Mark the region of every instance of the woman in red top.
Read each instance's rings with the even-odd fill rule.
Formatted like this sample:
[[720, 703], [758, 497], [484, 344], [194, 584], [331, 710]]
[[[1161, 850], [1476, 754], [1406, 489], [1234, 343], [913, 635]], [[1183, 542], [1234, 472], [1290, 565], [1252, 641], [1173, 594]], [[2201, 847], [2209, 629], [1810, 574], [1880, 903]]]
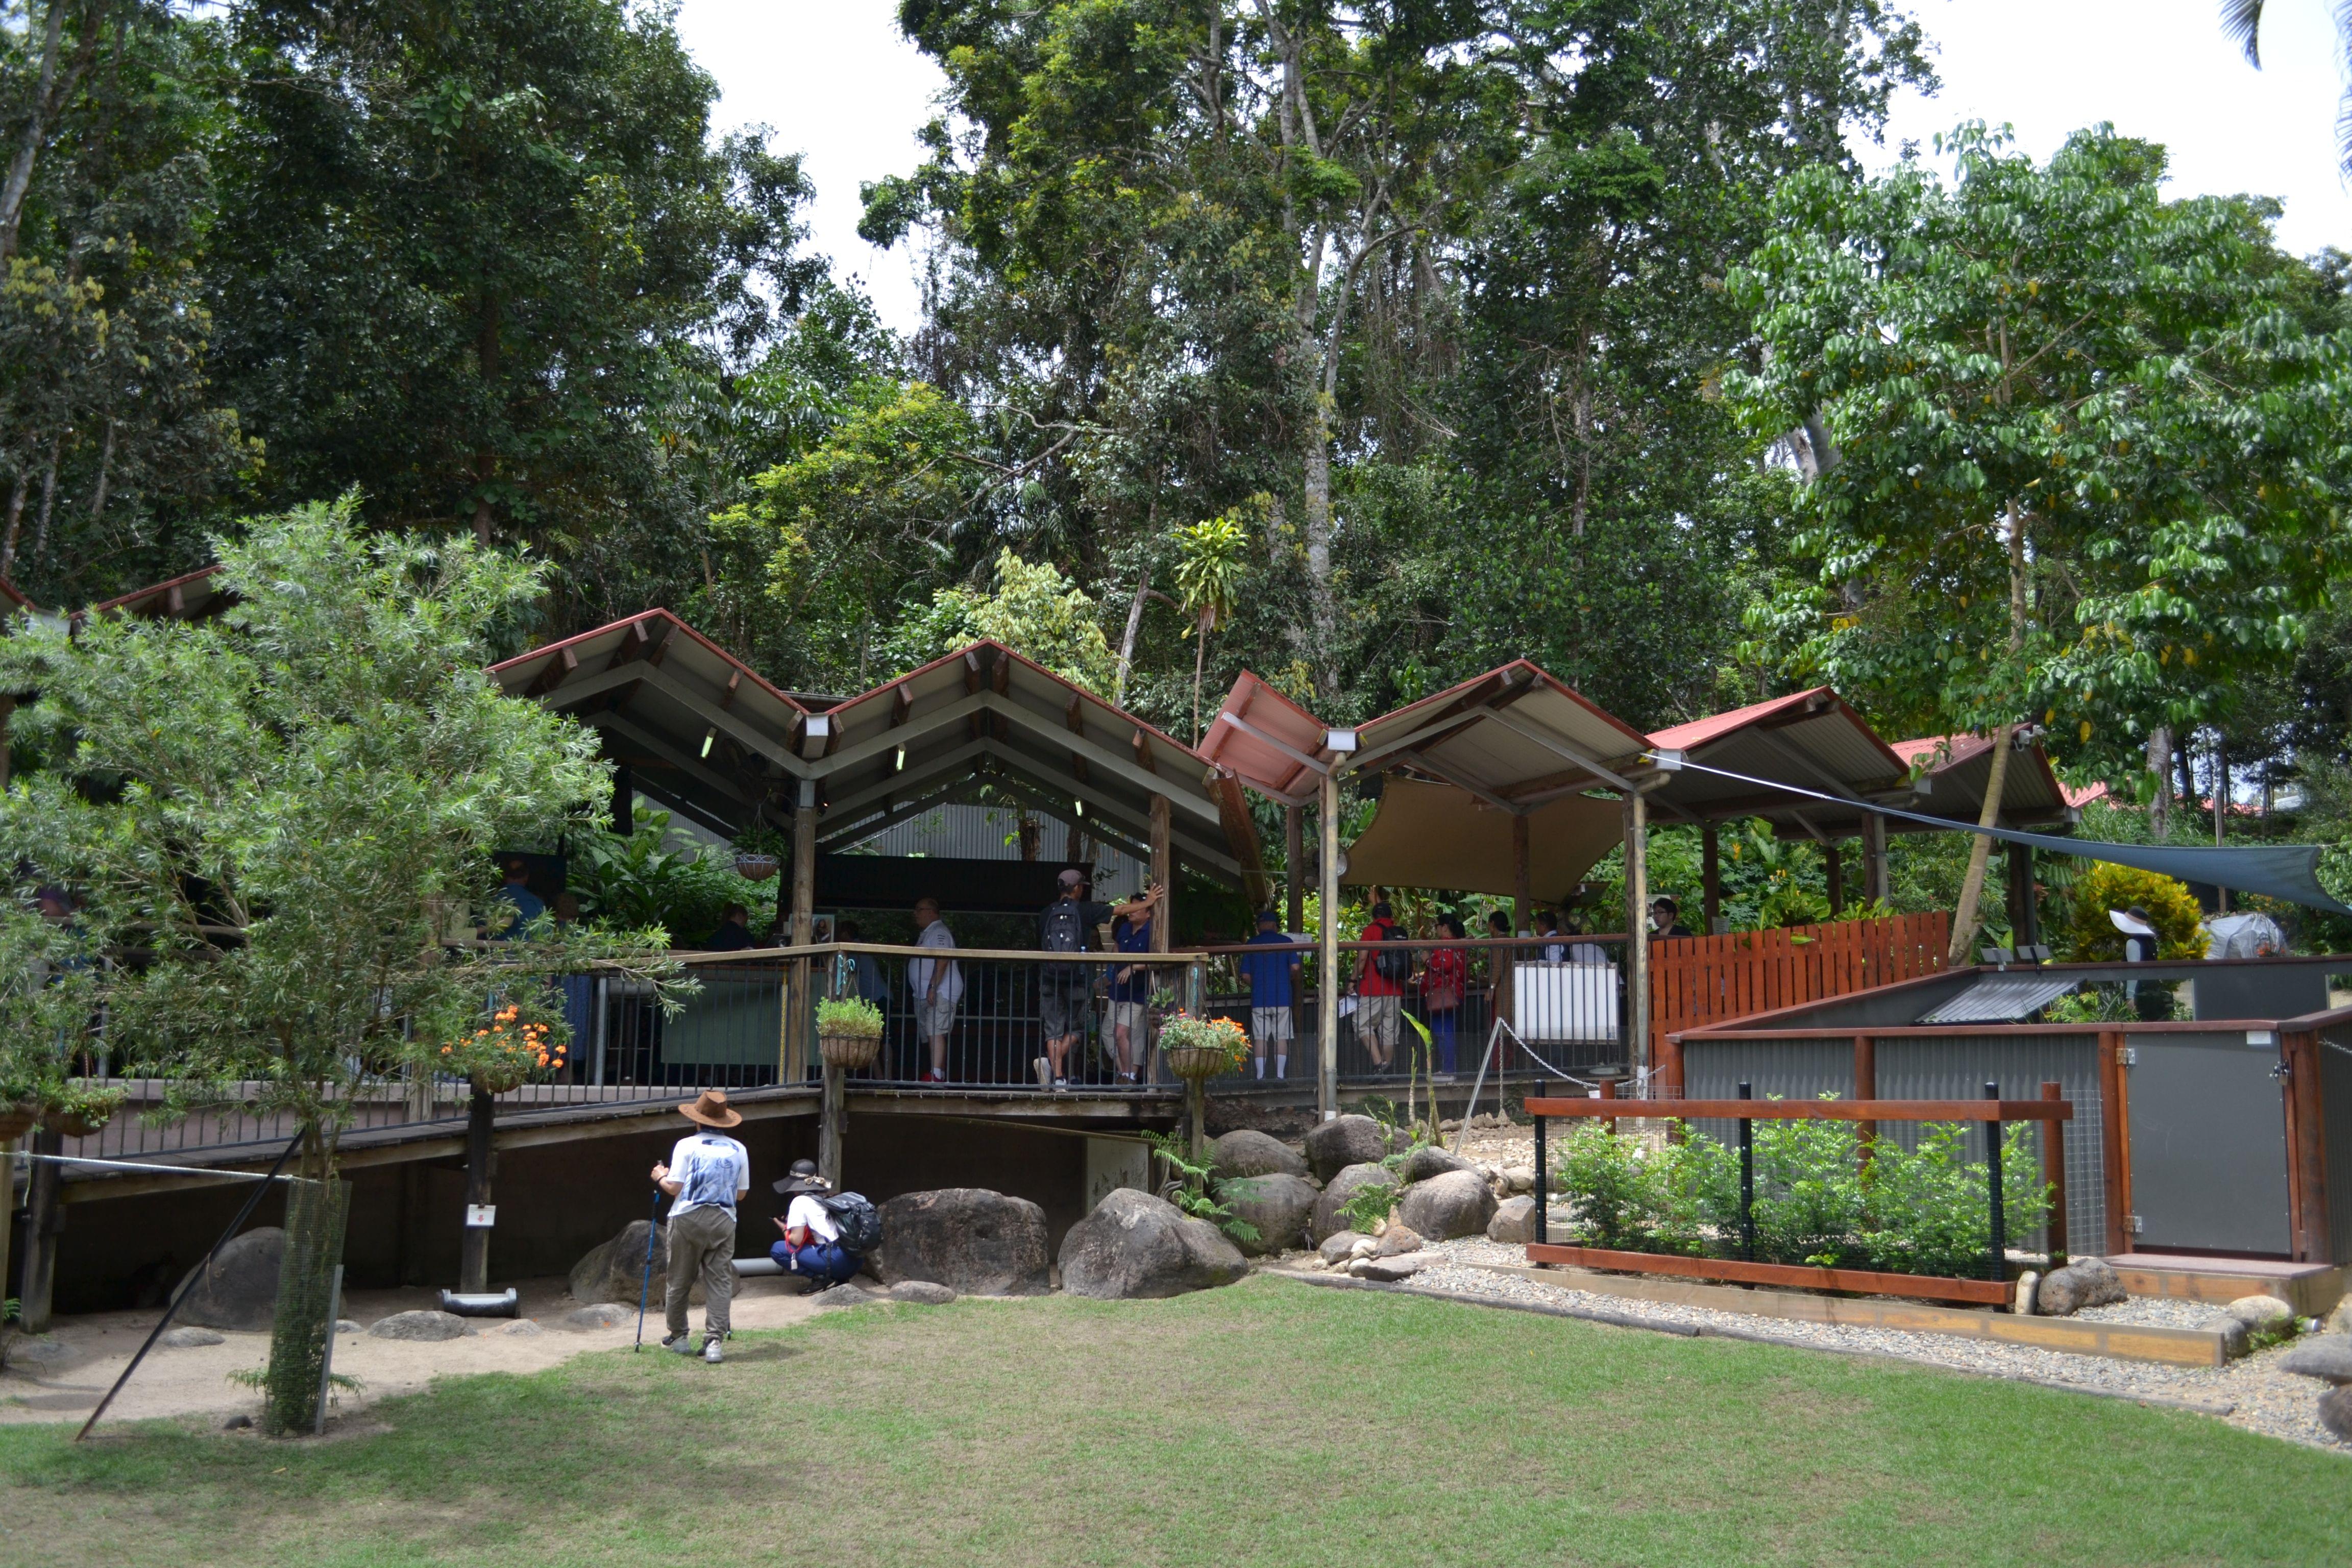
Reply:
[[[1441, 945], [1430, 952], [1421, 977], [1422, 997], [1437, 1058], [1437, 1075], [1446, 1078], [1454, 1074], [1456, 1066], [1456, 1026], [1461, 1007], [1469, 989], [1468, 964], [1461, 949]], [[1458, 941], [1466, 938], [1466, 930], [1457, 917], [1443, 915], [1438, 922], [1441, 932]]]

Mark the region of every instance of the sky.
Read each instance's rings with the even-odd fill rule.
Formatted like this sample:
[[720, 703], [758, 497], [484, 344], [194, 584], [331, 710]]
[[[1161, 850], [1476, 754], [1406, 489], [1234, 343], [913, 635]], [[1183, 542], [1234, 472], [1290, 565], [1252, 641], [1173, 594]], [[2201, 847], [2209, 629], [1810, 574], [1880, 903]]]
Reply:
[[[2331, 245], [2352, 250], [2352, 194], [2336, 173], [2334, 124], [2341, 88], [2328, 0], [2270, 0], [2258, 72], [2221, 37], [2217, 0], [1912, 0], [1933, 44], [1943, 89], [1932, 98], [1906, 93], [1895, 107], [1884, 145], [1856, 148], [1866, 167], [1884, 167], [1906, 138], [1930, 147], [1933, 134], [1970, 118], [2013, 125], [2022, 149], [2044, 158], [2074, 130], [2102, 121], [2170, 149], [2174, 195], [2255, 192], [2284, 200], [2279, 243], [2300, 255]], [[811, 218], [813, 244], [866, 285], [887, 323], [905, 331], [919, 324], [920, 297], [914, 256], [907, 247], [881, 252], [856, 237], [860, 183], [911, 170], [919, 157], [914, 134], [935, 111], [941, 74], [898, 34], [891, 0], [683, 0], [677, 24], [688, 48], [721, 87], [720, 125], [766, 124], [780, 150], [802, 152], [817, 193]]]

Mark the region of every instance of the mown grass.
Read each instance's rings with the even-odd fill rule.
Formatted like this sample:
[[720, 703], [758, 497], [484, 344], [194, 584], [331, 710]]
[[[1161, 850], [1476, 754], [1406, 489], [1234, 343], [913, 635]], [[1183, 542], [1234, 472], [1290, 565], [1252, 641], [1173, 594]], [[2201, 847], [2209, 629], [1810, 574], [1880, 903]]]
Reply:
[[454, 1379], [372, 1412], [380, 1431], [283, 1445], [160, 1422], [72, 1448], [69, 1426], [0, 1428], [0, 1563], [92, 1564], [622, 1564], [730, 1561], [893, 1565], [1244, 1565], [2007, 1563], [2133, 1564], [2343, 1562], [2352, 1548], [2352, 1463], [2183, 1414], [1775, 1346], [1675, 1338], [1399, 1296], [1314, 1289], [1261, 1278], [1231, 1289], [1163, 1302], [1108, 1304], [1069, 1299], [863, 1310], [740, 1341], [718, 1370], [658, 1353], [595, 1353], [540, 1374]]

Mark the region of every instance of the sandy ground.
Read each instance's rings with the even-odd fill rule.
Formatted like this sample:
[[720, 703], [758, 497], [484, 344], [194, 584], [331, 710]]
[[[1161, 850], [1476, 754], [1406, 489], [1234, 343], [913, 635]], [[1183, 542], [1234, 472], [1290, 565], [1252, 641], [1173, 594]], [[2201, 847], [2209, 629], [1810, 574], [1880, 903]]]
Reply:
[[[337, 1415], [346, 1419], [383, 1398], [420, 1391], [436, 1377], [491, 1372], [526, 1373], [550, 1367], [583, 1352], [628, 1346], [635, 1338], [635, 1312], [617, 1329], [577, 1331], [560, 1326], [563, 1316], [576, 1308], [561, 1277], [520, 1281], [520, 1319], [476, 1321], [477, 1334], [436, 1343], [396, 1341], [344, 1331], [335, 1341], [333, 1369], [360, 1380], [362, 1390], [339, 1395]], [[49, 1337], [73, 1349], [74, 1360], [34, 1375], [16, 1366], [0, 1373], [0, 1423], [81, 1420], [93, 1409], [154, 1325], [159, 1312], [150, 1310], [61, 1318]], [[183, 1349], [156, 1346], [108, 1411], [107, 1422], [194, 1415], [220, 1417], [259, 1414], [258, 1392], [229, 1380], [231, 1373], [261, 1368], [267, 1361], [268, 1334], [226, 1332], [223, 1344]], [[732, 1323], [738, 1329], [772, 1329], [802, 1321], [819, 1309], [796, 1294], [797, 1283], [778, 1279], [751, 1279], [733, 1302]], [[344, 1319], [364, 1326], [396, 1312], [438, 1306], [434, 1289], [352, 1291], [344, 1301]], [[647, 1353], [654, 1353], [662, 1332], [660, 1302], [656, 1300], [646, 1321]], [[696, 1307], [689, 1320], [698, 1337], [703, 1313]]]

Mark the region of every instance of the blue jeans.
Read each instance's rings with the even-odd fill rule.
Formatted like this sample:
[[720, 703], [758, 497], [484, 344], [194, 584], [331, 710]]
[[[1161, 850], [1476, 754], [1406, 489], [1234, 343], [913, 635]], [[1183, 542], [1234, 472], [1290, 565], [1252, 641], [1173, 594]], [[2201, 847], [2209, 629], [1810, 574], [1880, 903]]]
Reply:
[[860, 1265], [857, 1256], [840, 1246], [839, 1242], [814, 1241], [796, 1251], [786, 1241], [780, 1240], [770, 1247], [770, 1257], [788, 1273], [813, 1279], [815, 1289], [848, 1279], [856, 1275]]
[[1456, 1071], [1456, 1026], [1458, 1009], [1430, 1010], [1428, 1018], [1433, 1044], [1438, 1060], [1437, 1070], [1450, 1075]]

